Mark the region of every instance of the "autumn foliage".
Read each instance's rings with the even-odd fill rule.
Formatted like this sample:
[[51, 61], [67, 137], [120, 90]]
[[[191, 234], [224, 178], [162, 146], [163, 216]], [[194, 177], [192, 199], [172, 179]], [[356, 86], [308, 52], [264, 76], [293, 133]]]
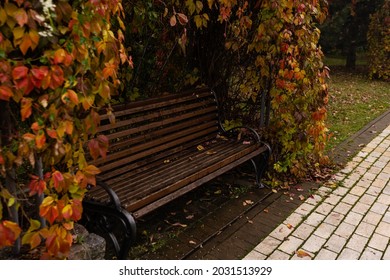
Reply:
[[[250, 124], [262, 132], [262, 137], [272, 144], [273, 154], [271, 171], [297, 178], [303, 177], [327, 161], [323, 153], [326, 140], [327, 69], [322, 62], [322, 53], [318, 43], [320, 33], [316, 25], [325, 19], [327, 8], [325, 0], [261, 0], [255, 1], [233, 0], [168, 0], [164, 1], [148, 0], [123, 1], [123, 9], [120, 0], [18, 0], [5, 0], [0, 7], [0, 109], [9, 113], [15, 128], [3, 133], [0, 148], [0, 175], [7, 179], [9, 169], [34, 166], [26, 186], [28, 195], [42, 197], [38, 214], [49, 223], [45, 227], [36, 219], [30, 219], [30, 228], [22, 234], [22, 241], [33, 248], [45, 242], [46, 249], [45, 258], [66, 257], [72, 242], [71, 231], [75, 222], [81, 218], [82, 201], [88, 185], [94, 185], [99, 169], [87, 163], [86, 154], [94, 158], [107, 155], [108, 141], [103, 135], [94, 137], [99, 121], [98, 111], [103, 107], [110, 113], [110, 102], [129, 102], [135, 99], [205, 85], [214, 89], [225, 112], [225, 125]], [[0, 246], [10, 246], [21, 233], [19, 226], [0, 214]], [[12, 207], [17, 204], [16, 196], [1, 184], [0, 206]], [[271, 118], [269, 123], [264, 121], [264, 112], [260, 112], [261, 103]], [[280, 183], [280, 175], [269, 177], [274, 185]], [[42, 160], [44, 173], [39, 174], [35, 168]], [[131, 51], [134, 62], [126, 55], [126, 49]]]
[[[32, 171], [28, 181], [25, 186], [30, 197], [40, 196], [44, 198], [39, 207], [39, 215], [49, 223], [45, 228], [38, 219], [30, 218], [30, 228], [22, 235], [22, 242], [34, 248], [44, 242], [46, 249], [43, 258], [66, 257], [72, 243], [71, 231], [75, 222], [81, 218], [82, 210], [82, 200], [88, 185], [96, 185], [95, 176], [100, 172], [97, 168], [87, 163], [86, 156], [88, 146], [92, 157], [105, 156], [109, 142], [103, 135], [87, 143], [95, 133], [99, 123], [98, 110], [109, 102], [111, 95], [116, 93], [116, 89], [120, 83], [116, 73], [121, 63], [132, 63], [124, 50], [122, 28], [124, 28], [122, 20], [123, 12], [120, 0], [63, 0], [59, 1], [43, 0], [4, 0], [0, 6], [0, 96], [1, 108], [4, 116], [11, 116], [8, 131], [3, 128], [0, 149], [0, 177], [7, 178], [10, 170], [24, 168]], [[21, 230], [16, 223], [7, 219], [3, 214], [3, 206], [12, 207], [18, 203], [15, 196], [1, 184], [0, 197], [0, 247], [11, 245], [20, 236]], [[38, 174], [36, 166], [41, 160], [43, 174]], [[119, 25], [114, 30], [112, 23]]]

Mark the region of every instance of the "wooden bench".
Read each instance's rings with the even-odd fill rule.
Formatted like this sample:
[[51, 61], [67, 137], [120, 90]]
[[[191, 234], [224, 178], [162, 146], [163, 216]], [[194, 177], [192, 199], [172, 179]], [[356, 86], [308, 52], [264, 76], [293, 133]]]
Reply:
[[[101, 115], [101, 125], [98, 132], [107, 136], [110, 142], [107, 158], [101, 158], [89, 162], [99, 167], [102, 172], [98, 177], [97, 186], [90, 189], [84, 201], [84, 222], [89, 230], [103, 232], [110, 239], [119, 258], [125, 258], [136, 235], [136, 220], [188, 192], [247, 161], [252, 161], [256, 174], [256, 183], [261, 186], [260, 180], [265, 169], [270, 153], [270, 147], [261, 141], [255, 130], [248, 128], [241, 128], [225, 131], [221, 126], [217, 101], [213, 91], [206, 88], [173, 95], [169, 95], [113, 107], [116, 123], [110, 124], [108, 115]], [[118, 223], [121, 228], [119, 233], [115, 233]]]

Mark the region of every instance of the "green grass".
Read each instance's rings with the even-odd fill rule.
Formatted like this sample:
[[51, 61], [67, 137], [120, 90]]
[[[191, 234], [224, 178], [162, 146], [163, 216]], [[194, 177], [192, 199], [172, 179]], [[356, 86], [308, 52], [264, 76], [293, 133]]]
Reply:
[[[332, 136], [328, 144], [328, 148], [330, 149], [345, 140], [350, 136], [357, 132], [367, 124], [383, 113], [390, 109], [390, 86], [389, 82], [370, 80], [367, 76], [364, 71], [347, 72], [343, 67], [331, 65], [332, 60], [327, 60], [331, 73], [331, 78], [329, 82], [329, 89], [330, 97], [328, 107], [328, 125]], [[337, 61], [332, 62], [339, 66]]]

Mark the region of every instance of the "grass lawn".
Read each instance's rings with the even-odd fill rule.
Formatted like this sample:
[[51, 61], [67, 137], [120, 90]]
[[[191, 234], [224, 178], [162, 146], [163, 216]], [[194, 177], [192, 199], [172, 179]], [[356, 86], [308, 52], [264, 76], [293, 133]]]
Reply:
[[390, 83], [382, 81], [369, 80], [364, 71], [364, 67], [359, 66], [357, 71], [351, 72], [346, 71], [344, 67], [330, 59], [325, 62], [331, 70], [331, 78], [329, 82], [329, 91], [330, 95], [328, 107], [328, 124], [331, 134], [333, 135], [328, 144], [328, 150], [345, 140], [358, 131], [371, 121], [385, 112], [390, 109]]

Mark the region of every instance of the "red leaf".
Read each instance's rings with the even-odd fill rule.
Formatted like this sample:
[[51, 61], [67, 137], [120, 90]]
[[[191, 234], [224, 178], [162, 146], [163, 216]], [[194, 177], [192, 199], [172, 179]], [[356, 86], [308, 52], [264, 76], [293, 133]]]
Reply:
[[89, 152], [93, 159], [96, 160], [98, 157], [100, 153], [99, 148], [99, 144], [98, 140], [94, 139], [91, 139], [88, 144]]
[[32, 195], [36, 194], [41, 195], [46, 189], [46, 183], [45, 181], [40, 179], [40, 178], [36, 176], [32, 176], [32, 178], [28, 186], [30, 190], [30, 193], [28, 194]]
[[55, 65], [51, 67], [51, 78], [50, 87], [51, 89], [55, 89], [61, 86], [64, 82], [64, 74], [62, 68], [57, 65]]
[[180, 24], [183, 25], [187, 24], [188, 23], [188, 19], [187, 16], [182, 13], [177, 13], [178, 19]]
[[54, 171], [52, 175], [53, 183], [54, 187], [57, 191], [61, 191], [65, 184], [64, 178], [61, 172], [57, 171]]
[[30, 69], [25, 66], [16, 66], [12, 71], [12, 76], [14, 80], [19, 80], [17, 79], [25, 78], [27, 75], [29, 70]]
[[98, 142], [99, 150], [100, 155], [104, 158], [106, 157], [109, 144], [109, 142], [108, 138], [104, 135], [99, 135], [97, 138]]
[[31, 75], [31, 80], [34, 86], [38, 88], [40, 88], [42, 84], [43, 79], [47, 76], [48, 76], [49, 71], [47, 67], [46, 66], [42, 66], [40, 67], [31, 69], [32, 77]]

